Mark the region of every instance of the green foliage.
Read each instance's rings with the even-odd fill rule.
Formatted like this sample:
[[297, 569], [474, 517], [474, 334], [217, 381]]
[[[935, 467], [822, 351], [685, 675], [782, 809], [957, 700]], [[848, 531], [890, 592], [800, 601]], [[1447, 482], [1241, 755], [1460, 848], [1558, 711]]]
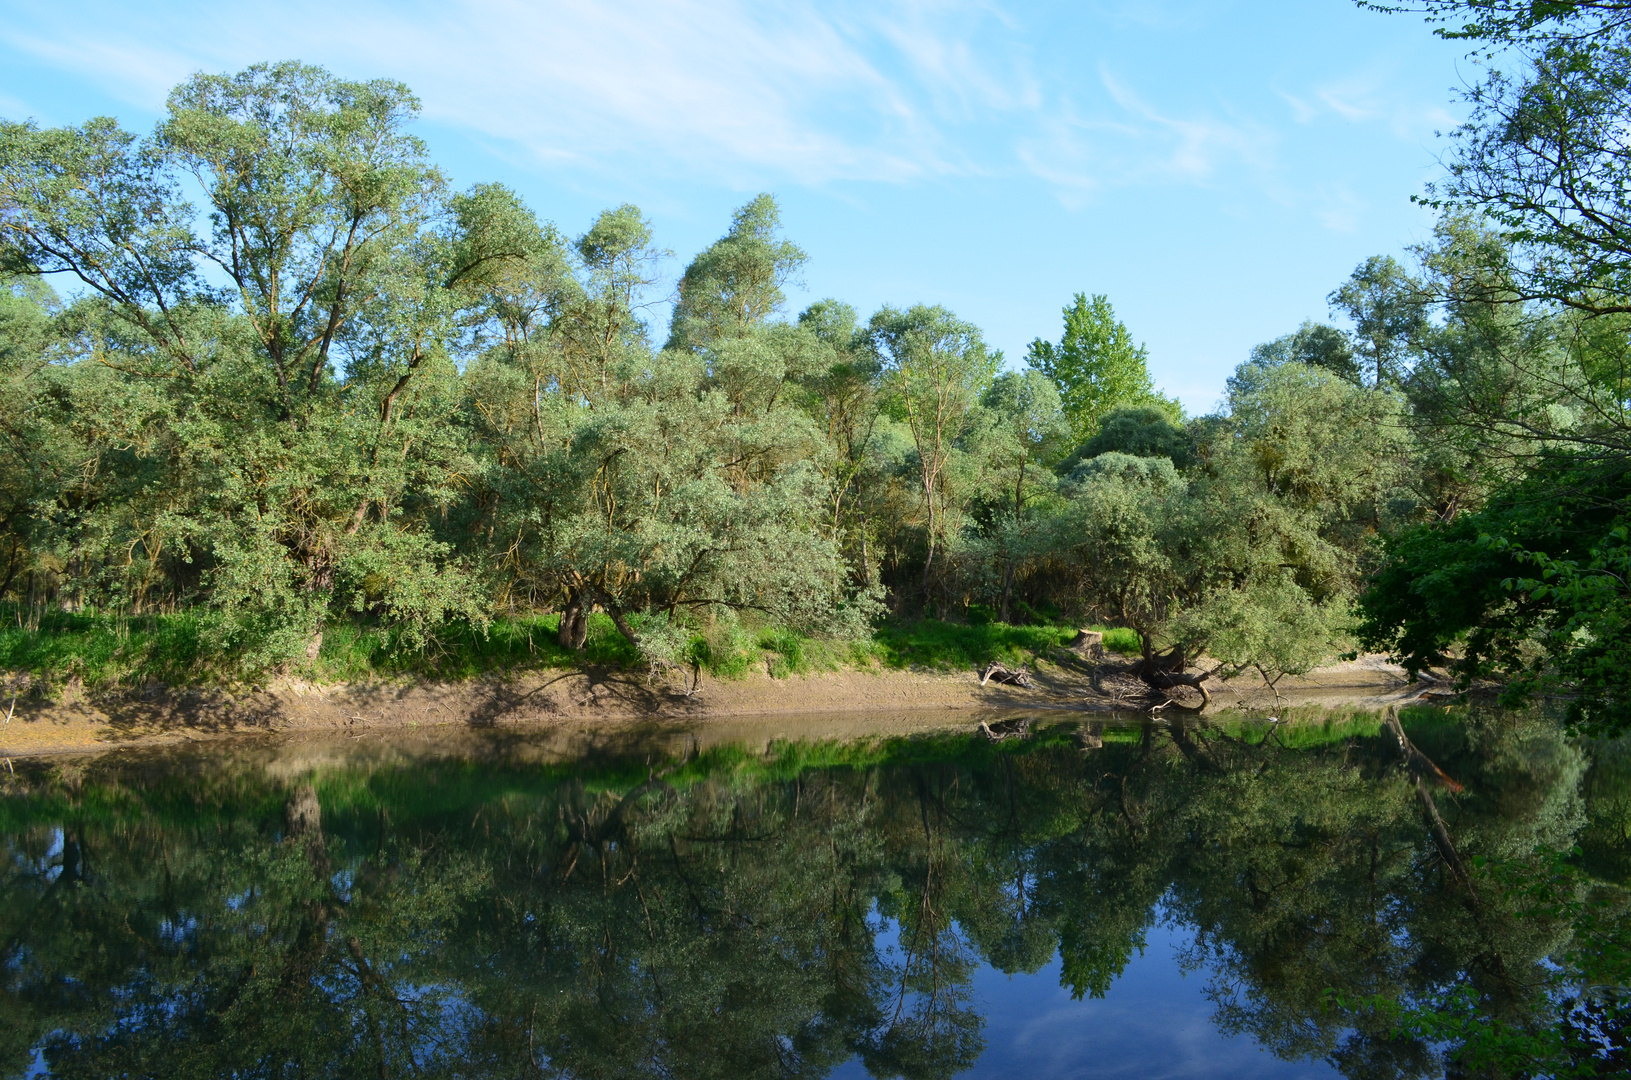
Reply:
[[1229, 414], [1202, 453], [1207, 467], [1192, 479], [1185, 479], [1166, 457], [1136, 457], [1111, 450], [1089, 459], [1073, 470], [1071, 498], [1052, 523], [1043, 551], [1073, 553], [1063, 568], [1068, 587], [1090, 611], [1128, 626], [1139, 635], [1146, 655], [1171, 646], [1192, 657], [1204, 653], [1232, 668], [1259, 667], [1273, 680], [1281, 673], [1306, 670], [1344, 650], [1348, 600], [1355, 586], [1358, 557], [1368, 539], [1365, 524], [1387, 483], [1391, 446], [1376, 417], [1395, 407], [1387, 400], [1301, 364], [1265, 369], [1249, 363], [1233, 379]]
[[1079, 443], [1095, 435], [1104, 418], [1116, 408], [1150, 405], [1161, 409], [1174, 423], [1182, 419], [1177, 404], [1158, 395], [1148, 373], [1146, 348], [1134, 344], [1130, 331], [1117, 319], [1106, 295], [1094, 295], [1091, 299], [1079, 292], [1070, 306], [1063, 309], [1064, 331], [1058, 345], [1038, 338], [1029, 345], [1028, 364], [1049, 377], [1058, 386], [1065, 413]]
[[1150, 406], [1133, 406], [1113, 409], [1105, 415], [1097, 433], [1080, 447], [1074, 456], [1078, 460], [1090, 459], [1105, 453], [1114, 452], [1141, 457], [1165, 457], [1181, 470], [1192, 462], [1193, 446], [1187, 431], [1173, 422], [1167, 411]]
[[1350, 279], [1331, 294], [1329, 300], [1333, 308], [1342, 311], [1354, 324], [1353, 340], [1358, 356], [1343, 357], [1339, 346], [1327, 335], [1311, 329], [1309, 337], [1300, 343], [1293, 339], [1293, 349], [1302, 348], [1307, 359], [1350, 381], [1358, 382], [1361, 364], [1369, 366], [1370, 384], [1376, 388], [1399, 384], [1405, 376], [1404, 366], [1413, 338], [1426, 328], [1426, 299], [1398, 261], [1390, 256], [1372, 256], [1357, 267]]
[[782, 286], [808, 258], [796, 245], [778, 237], [779, 209], [773, 197], [763, 193], [735, 213], [729, 233], [690, 263], [678, 286], [679, 299], [673, 310], [668, 348], [703, 350], [717, 346], [722, 339], [740, 334], [762, 324], [781, 309], [784, 300]]
[[1332, 326], [1307, 321], [1294, 333], [1254, 347], [1250, 355], [1251, 362], [1266, 367], [1295, 363], [1322, 368], [1352, 383], [1361, 384], [1362, 376], [1350, 342], [1343, 332]]
[[1448, 525], [1419, 525], [1387, 541], [1386, 559], [1363, 598], [1365, 618], [1361, 636], [1370, 645], [1396, 653], [1412, 671], [1447, 663], [1466, 681], [1493, 676], [1509, 677], [1508, 696], [1515, 701], [1548, 690], [1572, 689], [1569, 717], [1591, 731], [1619, 731], [1631, 723], [1623, 673], [1631, 653], [1631, 610], [1624, 583], [1629, 561], [1624, 506], [1627, 473], [1616, 463], [1606, 466], [1568, 454], [1547, 457], [1526, 480], [1503, 489], [1479, 513], [1464, 515]]

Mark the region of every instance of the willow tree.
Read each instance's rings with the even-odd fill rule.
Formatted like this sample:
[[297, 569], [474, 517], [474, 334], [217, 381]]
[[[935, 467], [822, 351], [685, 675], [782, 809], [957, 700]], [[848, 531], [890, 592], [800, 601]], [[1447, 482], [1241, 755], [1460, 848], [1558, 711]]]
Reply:
[[[171, 93], [167, 117], [150, 137], [141, 139], [103, 118], [76, 128], [42, 129], [31, 123], [0, 124], [0, 239], [23, 272], [68, 276], [81, 288], [87, 358], [114, 373], [121, 393], [143, 394], [164, 418], [162, 435], [137, 449], [165, 479], [142, 487], [145, 496], [79, 531], [100, 546], [78, 556], [107, 563], [121, 548], [208, 567], [199, 597], [235, 616], [229, 635], [252, 638], [266, 660], [284, 657], [320, 631], [330, 610], [368, 607], [419, 633], [453, 611], [480, 618], [446, 545], [432, 536], [427, 517], [446, 506], [469, 463], [449, 424], [458, 407], [457, 370], [448, 350], [460, 307], [458, 283], [476, 268], [511, 257], [502, 235], [450, 213], [446, 184], [408, 129], [419, 104], [399, 82], [346, 82], [314, 66], [259, 64], [233, 76], [197, 75]], [[108, 469], [133, 468], [127, 446], [105, 438], [100, 449]], [[183, 195], [189, 185], [207, 200], [202, 221]]]
[[774, 319], [782, 304], [780, 287], [794, 250], [774, 234], [774, 203], [765, 196], [739, 211], [728, 235], [698, 256], [685, 273], [668, 348], [653, 350], [641, 311], [654, 281], [647, 275], [657, 256], [649, 227], [632, 206], [605, 213], [574, 245], [570, 281], [551, 286], [562, 296], [525, 350], [511, 347], [508, 332], [482, 355], [467, 377], [482, 429], [498, 460], [490, 529], [508, 539], [502, 567], [536, 599], [560, 600], [562, 645], [583, 647], [590, 607], [603, 608], [624, 636], [654, 662], [673, 660], [698, 620], [725, 609], [808, 629], [858, 629], [872, 608], [854, 596], [831, 532], [822, 529], [829, 488], [816, 462], [825, 456], [825, 442], [795, 391], [827, 353], [810, 330]]
[[1001, 363], [1001, 353], [988, 350], [978, 329], [943, 308], [918, 305], [906, 310], [884, 307], [871, 318], [870, 329], [895, 409], [907, 425], [917, 451], [917, 471], [926, 518], [926, 552], [922, 580], [925, 596], [931, 591], [937, 552], [945, 547], [948, 536], [947, 519], [954, 510], [946, 484], [948, 465], [958, 442], [976, 424], [978, 403]]

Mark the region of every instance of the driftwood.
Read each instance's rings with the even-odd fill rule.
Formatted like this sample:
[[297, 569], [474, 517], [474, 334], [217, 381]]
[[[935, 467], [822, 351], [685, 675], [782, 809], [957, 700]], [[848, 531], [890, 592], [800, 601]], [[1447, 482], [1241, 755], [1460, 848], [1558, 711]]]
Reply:
[[1005, 685], [1012, 685], [1027, 689], [1033, 688], [1033, 684], [1029, 673], [1021, 669], [1015, 670], [994, 662], [981, 673], [980, 684], [985, 687], [990, 681]]
[[990, 741], [996, 742], [1011, 738], [1028, 738], [1030, 734], [1029, 718], [1015, 718], [990, 724], [982, 720], [979, 725], [979, 730]]

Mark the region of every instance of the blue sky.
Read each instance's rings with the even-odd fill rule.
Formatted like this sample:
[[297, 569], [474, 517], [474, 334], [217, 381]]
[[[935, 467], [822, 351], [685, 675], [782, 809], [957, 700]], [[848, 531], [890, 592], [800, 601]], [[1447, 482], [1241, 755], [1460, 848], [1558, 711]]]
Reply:
[[1033, 337], [1058, 335], [1061, 308], [1076, 291], [1105, 292], [1149, 352], [1156, 381], [1195, 412], [1208, 411], [1251, 346], [1327, 315], [1325, 297], [1366, 255], [1398, 252], [1430, 235], [1432, 219], [1408, 200], [1441, 170], [1442, 138], [1463, 112], [1452, 91], [1477, 76], [1457, 45], [1436, 40], [1418, 17], [1360, 12], [1350, 0], [1083, 0], [1073, 3], [624, 0], [617, 3], [450, 0], [439, 2], [9, 2], [0, 30], [0, 115], [55, 125], [108, 113], [141, 130], [158, 120], [168, 88], [196, 70], [231, 71], [258, 60], [300, 58], [349, 77], [394, 77], [409, 83], [425, 103], [420, 133], [458, 186], [497, 179], [516, 188], [536, 211], [575, 235], [605, 206], [634, 201], [651, 216], [663, 245], [677, 252], [670, 277], [726, 227], [731, 210], [764, 189], [781, 199], [787, 233], [812, 256], [792, 306], [835, 295], [867, 314], [882, 304], [942, 303], [978, 325], [1016, 363]]

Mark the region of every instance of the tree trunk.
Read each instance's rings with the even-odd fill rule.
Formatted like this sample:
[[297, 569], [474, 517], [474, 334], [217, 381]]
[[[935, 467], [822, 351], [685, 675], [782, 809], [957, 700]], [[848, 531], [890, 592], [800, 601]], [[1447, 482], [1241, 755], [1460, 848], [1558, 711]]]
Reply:
[[1192, 674], [1187, 671], [1188, 663], [1186, 651], [1180, 646], [1176, 646], [1164, 653], [1155, 653], [1149, 639], [1140, 634], [1143, 656], [1131, 669], [1131, 673], [1138, 675], [1144, 683], [1154, 689], [1166, 691], [1182, 686], [1196, 689], [1202, 697], [1201, 704], [1187, 711], [1199, 712], [1211, 703], [1210, 693], [1203, 683], [1216, 674], [1217, 669]]
[[868, 538], [868, 527], [867, 518], [864, 512], [860, 515], [861, 533], [861, 566], [863, 587], [869, 588], [872, 583], [869, 561]]
[[568, 589], [567, 602], [562, 611], [557, 635], [559, 646], [574, 651], [581, 651], [585, 643], [587, 632], [587, 612], [582, 593], [574, 589]]
[[640, 642], [636, 633], [628, 623], [621, 609], [603, 598], [602, 605], [618, 630], [635, 649], [640, 650]]

